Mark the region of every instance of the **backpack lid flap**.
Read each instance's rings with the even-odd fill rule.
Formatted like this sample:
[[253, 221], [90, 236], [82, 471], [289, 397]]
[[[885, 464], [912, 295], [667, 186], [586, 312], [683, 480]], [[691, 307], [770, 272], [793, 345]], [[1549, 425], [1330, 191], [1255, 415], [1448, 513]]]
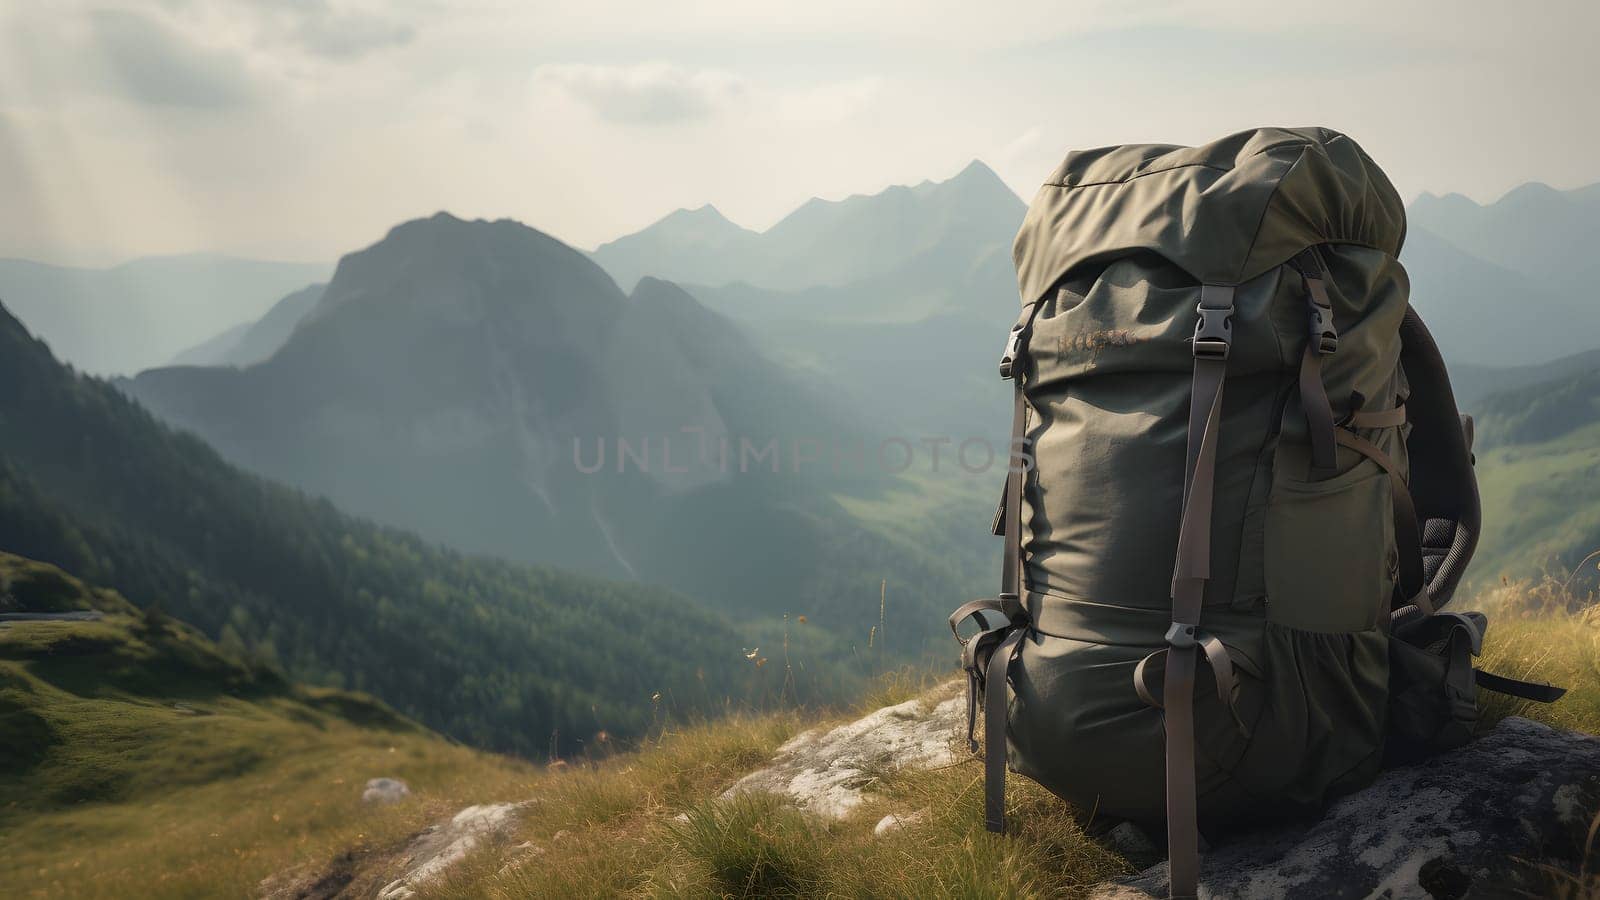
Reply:
[[1203, 283], [1237, 284], [1282, 264], [1308, 246], [1324, 243], [1356, 243], [1397, 256], [1405, 234], [1404, 204], [1387, 177], [1353, 140], [1332, 130], [1267, 128], [1241, 132], [1200, 147], [1144, 144], [1072, 152], [1037, 193], [1012, 248], [1023, 303], [1038, 299], [1075, 266], [1138, 251], [1157, 252]]

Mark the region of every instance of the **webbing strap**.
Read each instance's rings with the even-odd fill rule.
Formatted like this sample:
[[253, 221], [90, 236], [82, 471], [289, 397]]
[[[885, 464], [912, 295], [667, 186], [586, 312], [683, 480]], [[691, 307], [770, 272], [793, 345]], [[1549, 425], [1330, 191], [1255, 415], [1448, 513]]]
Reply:
[[[1200, 632], [1198, 644], [1213, 674], [1219, 700], [1229, 711], [1242, 735], [1248, 739], [1250, 732], [1237, 708], [1237, 683], [1234, 660], [1219, 638]], [[1150, 687], [1150, 665], [1159, 661], [1164, 676], [1168, 648], [1163, 648], [1144, 657], [1135, 665], [1134, 678], [1136, 692], [1143, 702], [1156, 709], [1164, 709], [1164, 699]]]
[[1026, 635], [1026, 628], [1015, 627], [990, 657], [985, 678], [985, 822], [987, 830], [997, 833], [1004, 833], [1006, 754], [1006, 729], [1008, 712], [1007, 695], [1008, 670], [1018, 651], [1022, 640]]
[[983, 612], [1000, 612], [1001, 604], [997, 599], [985, 598], [970, 601], [957, 608], [948, 619], [948, 623], [958, 642], [965, 643], [959, 633], [958, 626], [968, 618], [976, 618], [979, 624], [980, 629], [987, 630], [991, 627]]
[[1331, 477], [1337, 470], [1334, 429], [1335, 423], [1332, 408], [1323, 383], [1321, 356], [1309, 343], [1303, 353], [1299, 371], [1299, 394], [1307, 422], [1313, 481]]
[[1371, 411], [1355, 411], [1349, 414], [1340, 424], [1348, 428], [1361, 429], [1375, 429], [1397, 427], [1405, 424], [1407, 420], [1407, 412], [1404, 404], [1391, 409]]
[[1023, 563], [1021, 551], [1021, 515], [1023, 482], [1028, 467], [1023, 459], [1012, 460], [1009, 455], [1020, 451], [1026, 438], [1027, 404], [1021, 379], [1015, 379], [1014, 384], [1014, 409], [1011, 433], [1011, 444], [1008, 450], [1008, 470], [1004, 502], [1004, 543], [1000, 600], [1018, 597], [1021, 569]]
[[995, 523], [1004, 537], [999, 611], [1008, 621], [1009, 632], [991, 654], [983, 674], [984, 689], [985, 825], [989, 831], [1000, 833], [1004, 828], [1009, 670], [1027, 633], [1026, 614], [1021, 602], [1024, 562], [1022, 550], [1022, 491], [1033, 458], [1026, 453], [1027, 405], [1020, 362], [1026, 338], [1039, 306], [1038, 301], [1025, 305], [1018, 321], [1010, 331], [1001, 365], [1001, 375], [1014, 383], [1014, 400], [1006, 485]]
[[[1018, 623], [1023, 614], [1019, 588], [1023, 563], [1021, 548], [1021, 516], [1023, 480], [1027, 469], [1023, 461], [1008, 458], [1008, 471], [1004, 501], [1004, 542], [1000, 596], [1001, 612], [1013, 623], [1011, 631], [990, 656], [984, 678], [985, 825], [990, 832], [1004, 832], [1005, 787], [1007, 746], [1006, 730], [1008, 706], [1007, 693], [1009, 668], [1027, 631]], [[1026, 436], [1026, 401], [1021, 378], [1015, 378], [1011, 453], [1020, 449]]]
[[1567, 693], [1567, 689], [1547, 684], [1526, 681], [1493, 674], [1479, 669], [1473, 669], [1477, 686], [1491, 691], [1538, 702], [1550, 703], [1559, 699]]
[[1333, 411], [1322, 379], [1322, 357], [1337, 351], [1338, 337], [1334, 324], [1332, 306], [1323, 277], [1321, 261], [1314, 248], [1309, 248], [1294, 260], [1306, 287], [1309, 318], [1309, 332], [1299, 371], [1299, 391], [1309, 433], [1313, 478], [1330, 477], [1337, 469]]
[[1166, 802], [1169, 854], [1169, 896], [1194, 897], [1198, 888], [1199, 848], [1195, 730], [1193, 703], [1199, 641], [1198, 632], [1206, 583], [1210, 577], [1211, 531], [1216, 459], [1228, 355], [1231, 347], [1234, 287], [1205, 284], [1201, 289], [1196, 332], [1184, 498], [1172, 584], [1172, 624], [1168, 632], [1162, 703], [1166, 740]]
[[1163, 717], [1167, 737], [1166, 760], [1166, 805], [1169, 865], [1169, 898], [1193, 898], [1197, 896], [1199, 872], [1199, 852], [1194, 709], [1194, 690], [1197, 647], [1186, 648], [1171, 648], [1168, 653], [1164, 691], [1165, 703]]
[[1376, 445], [1355, 433], [1342, 428], [1336, 430], [1336, 440], [1340, 444], [1358, 452], [1377, 463], [1388, 475], [1391, 485], [1395, 541], [1398, 558], [1398, 587], [1404, 602], [1398, 603], [1397, 608], [1413, 603], [1425, 614], [1432, 614], [1435, 610], [1426, 588], [1420, 533], [1414, 504], [1406, 481], [1392, 459]]
[[[983, 598], [970, 601], [957, 608], [949, 617], [948, 624], [955, 638], [962, 647], [962, 663], [968, 677], [966, 737], [970, 752], [975, 754], [980, 750], [975, 734], [978, 706], [979, 682], [978, 653], [994, 633], [1002, 631], [1008, 626], [998, 623], [991, 626], [985, 613], [1002, 614], [1002, 604], [997, 598]], [[969, 639], [962, 638], [958, 627], [968, 618], [976, 619], [982, 631]]]

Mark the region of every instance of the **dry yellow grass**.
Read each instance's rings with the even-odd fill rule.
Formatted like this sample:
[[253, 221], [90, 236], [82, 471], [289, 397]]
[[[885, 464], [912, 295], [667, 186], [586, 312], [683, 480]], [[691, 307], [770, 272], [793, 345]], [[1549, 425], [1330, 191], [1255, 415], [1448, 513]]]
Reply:
[[[357, 727], [329, 718], [316, 727], [293, 727], [256, 704], [222, 700], [203, 721], [172, 726], [204, 728], [214, 744], [250, 743], [260, 757], [241, 772], [203, 784], [142, 792], [115, 802], [92, 802], [14, 816], [0, 832], [0, 894], [9, 897], [73, 898], [217, 897], [250, 895], [264, 877], [303, 865], [320, 866], [335, 855], [384, 849], [465, 805], [525, 794], [534, 787], [534, 766], [476, 752], [419, 732], [388, 732]], [[411, 802], [376, 809], [359, 799], [367, 778], [395, 776], [408, 782], [417, 795]]]
[[[1087, 836], [1055, 798], [1019, 779], [1012, 796], [1021, 830], [1003, 838], [982, 828], [980, 766], [965, 762], [942, 770], [886, 776], [874, 797], [841, 822], [822, 822], [805, 816], [772, 797], [756, 795], [720, 803], [714, 799], [740, 775], [763, 762], [797, 723], [783, 716], [711, 724], [670, 735], [648, 749], [595, 768], [553, 775], [540, 782], [536, 807], [512, 838], [479, 854], [426, 896], [449, 898], [610, 897], [906, 897], [1071, 896], [1127, 866]], [[921, 812], [916, 822], [885, 838], [873, 837], [873, 826], [888, 812], [904, 815]]]

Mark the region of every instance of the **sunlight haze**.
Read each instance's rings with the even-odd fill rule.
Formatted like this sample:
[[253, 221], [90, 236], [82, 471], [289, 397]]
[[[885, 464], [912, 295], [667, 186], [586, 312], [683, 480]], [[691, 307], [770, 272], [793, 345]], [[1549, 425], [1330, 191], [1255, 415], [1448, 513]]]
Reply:
[[1069, 148], [1148, 140], [1198, 142], [1246, 126], [1324, 124], [1349, 132], [1385, 164], [1403, 194], [1462, 192], [1484, 203], [1527, 179], [1571, 188], [1600, 178], [1592, 153], [1600, 127], [1567, 99], [1600, 73], [1589, 46], [1598, 17], [1591, 3], [1542, 4], [1537, 16], [1501, 3], [1313, 4], [1290, 16], [1283, 4], [815, 3], [403, 3], [384, 7], [335, 1], [91, 3], [7, 3], [0, 31], [0, 255], [99, 265], [142, 255], [202, 251], [325, 263], [379, 238], [392, 223], [444, 209], [465, 217], [516, 218], [585, 248], [637, 229], [677, 208], [713, 204], [733, 221], [760, 230], [811, 197], [835, 198], [953, 174], [974, 157], [989, 163], [1024, 200]]

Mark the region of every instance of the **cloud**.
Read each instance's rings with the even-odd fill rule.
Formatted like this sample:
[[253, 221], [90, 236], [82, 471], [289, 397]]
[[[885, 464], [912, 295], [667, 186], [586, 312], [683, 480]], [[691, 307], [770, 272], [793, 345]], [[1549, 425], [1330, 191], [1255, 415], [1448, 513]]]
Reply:
[[850, 80], [779, 87], [754, 81], [741, 74], [715, 68], [696, 68], [664, 63], [646, 63], [633, 65], [547, 64], [534, 70], [533, 89], [574, 101], [611, 123], [658, 126], [696, 122], [722, 116], [758, 117], [796, 125], [822, 125], [850, 118], [872, 107], [883, 88], [883, 79], [873, 76]]
[[105, 63], [113, 90], [137, 102], [158, 106], [216, 109], [246, 105], [256, 100], [256, 89], [247, 69], [232, 56], [193, 43], [181, 33], [160, 22], [137, 13], [118, 10], [98, 10], [90, 14], [91, 40]]
[[345, 61], [357, 59], [371, 52], [407, 45], [415, 39], [417, 30], [409, 24], [373, 14], [338, 12], [320, 4], [306, 11], [290, 34], [291, 40], [309, 53], [332, 61]]
[[753, 91], [748, 80], [734, 73], [712, 69], [693, 69], [665, 63], [648, 63], [628, 66], [614, 66], [583, 64], [545, 64], [536, 69], [533, 76], [534, 88], [564, 96], [589, 108], [603, 119], [622, 124], [664, 125], [705, 119], [747, 101]]

